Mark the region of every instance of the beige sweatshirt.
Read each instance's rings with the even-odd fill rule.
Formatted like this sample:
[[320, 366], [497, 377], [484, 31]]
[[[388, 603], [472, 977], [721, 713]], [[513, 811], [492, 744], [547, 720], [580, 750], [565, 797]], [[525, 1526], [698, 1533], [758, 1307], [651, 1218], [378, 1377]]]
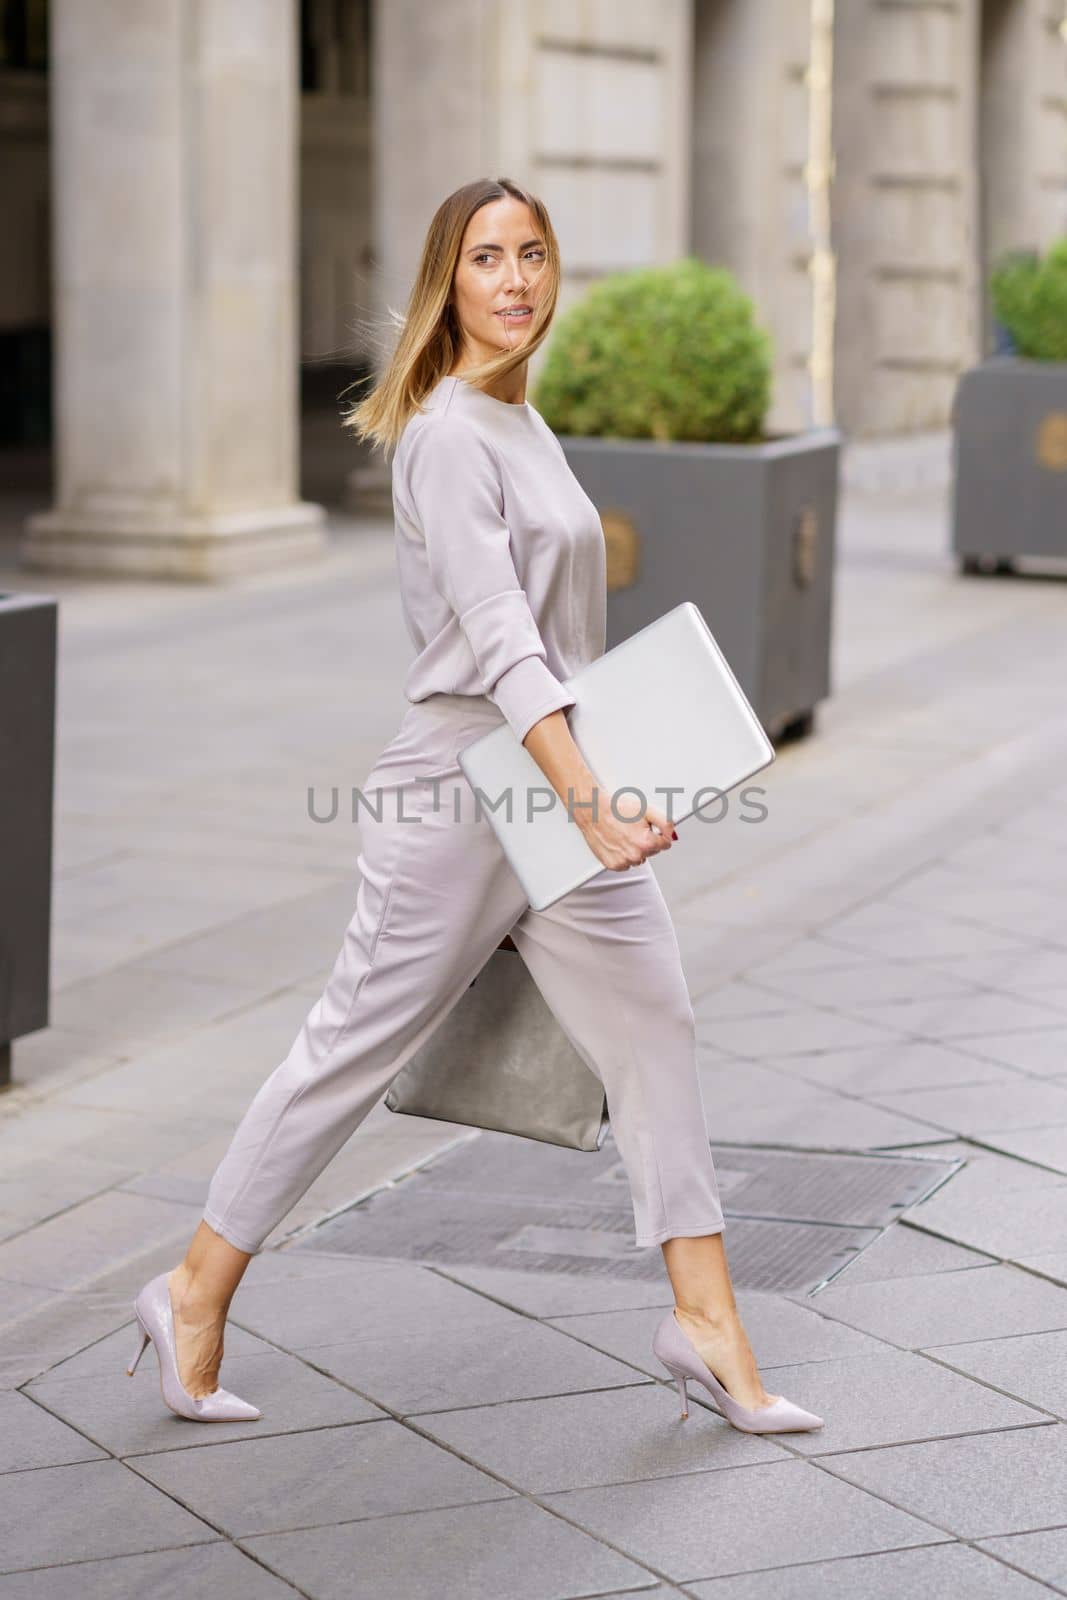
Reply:
[[604, 653], [606, 620], [606, 557], [601, 519], [571, 470], [558, 440], [535, 408], [496, 400], [455, 377], [444, 377], [407, 422], [392, 459], [397, 564], [403, 616], [417, 654], [404, 681], [404, 695], [413, 703], [438, 692], [489, 696], [521, 741], [536, 722], [554, 710], [576, 703], [560, 682]]

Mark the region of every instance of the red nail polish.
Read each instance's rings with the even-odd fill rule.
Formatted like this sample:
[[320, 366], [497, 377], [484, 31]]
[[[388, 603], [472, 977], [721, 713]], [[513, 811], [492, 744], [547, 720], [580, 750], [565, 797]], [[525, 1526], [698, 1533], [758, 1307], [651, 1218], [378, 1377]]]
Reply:
[[679, 839], [676, 830], [672, 830], [672, 838], [675, 840]]

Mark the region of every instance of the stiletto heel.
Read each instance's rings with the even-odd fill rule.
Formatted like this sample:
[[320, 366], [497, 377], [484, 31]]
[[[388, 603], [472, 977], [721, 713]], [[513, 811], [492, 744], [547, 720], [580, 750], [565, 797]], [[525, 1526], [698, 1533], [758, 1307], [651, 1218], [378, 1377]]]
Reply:
[[143, 1329], [139, 1329], [140, 1335], [140, 1342], [131, 1362], [126, 1369], [127, 1375], [132, 1377], [150, 1341], [150, 1336]]
[[660, 1320], [652, 1340], [652, 1351], [674, 1378], [682, 1398], [683, 1416], [687, 1415], [686, 1380], [691, 1379], [703, 1384], [711, 1396], [714, 1406], [733, 1427], [749, 1433], [773, 1433], [791, 1431], [810, 1431], [823, 1426], [823, 1419], [782, 1397], [763, 1407], [749, 1408], [737, 1402], [714, 1376], [671, 1310]]
[[132, 1375], [149, 1340], [154, 1346], [159, 1364], [161, 1391], [165, 1404], [180, 1417], [204, 1422], [247, 1421], [260, 1419], [260, 1410], [220, 1387], [208, 1395], [197, 1397], [190, 1395], [181, 1382], [178, 1368], [174, 1322], [168, 1282], [168, 1274], [164, 1273], [149, 1282], [136, 1297], [134, 1309], [144, 1339], [128, 1372]]

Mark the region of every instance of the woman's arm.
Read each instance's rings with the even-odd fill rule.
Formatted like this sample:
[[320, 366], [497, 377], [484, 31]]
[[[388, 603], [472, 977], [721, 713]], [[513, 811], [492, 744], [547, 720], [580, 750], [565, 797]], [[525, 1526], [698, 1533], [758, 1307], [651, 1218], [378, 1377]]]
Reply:
[[547, 654], [512, 558], [509, 529], [503, 513], [499, 470], [491, 447], [464, 418], [445, 415], [429, 417], [416, 432], [407, 451], [406, 474], [423, 535], [431, 579], [454, 613], [471, 652], [484, 693], [500, 709], [520, 742], [535, 722], [552, 711], [575, 705], [575, 701], [547, 666]]
[[677, 835], [665, 812], [649, 807], [633, 818], [615, 816], [611, 806], [611, 791], [599, 784], [589, 769], [571, 733], [564, 711], [560, 708], [536, 721], [522, 741], [564, 805], [570, 804], [574, 822], [581, 828], [587, 843], [605, 867], [621, 871], [644, 861], [647, 857], [669, 848]]

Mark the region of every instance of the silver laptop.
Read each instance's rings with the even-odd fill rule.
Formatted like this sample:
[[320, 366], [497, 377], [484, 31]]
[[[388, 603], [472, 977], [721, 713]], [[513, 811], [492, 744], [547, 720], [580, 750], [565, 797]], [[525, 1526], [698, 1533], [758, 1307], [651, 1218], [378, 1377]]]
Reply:
[[[687, 601], [672, 609], [563, 682], [577, 703], [566, 712], [571, 732], [588, 765], [615, 803], [619, 817], [631, 817], [650, 804], [678, 822], [711, 805], [721, 812], [721, 798], [775, 760], [772, 745], [696, 605]], [[479, 809], [493, 828], [534, 910], [543, 910], [605, 869], [532, 756], [507, 723], [476, 739], [459, 754], [459, 764], [473, 791]]]

